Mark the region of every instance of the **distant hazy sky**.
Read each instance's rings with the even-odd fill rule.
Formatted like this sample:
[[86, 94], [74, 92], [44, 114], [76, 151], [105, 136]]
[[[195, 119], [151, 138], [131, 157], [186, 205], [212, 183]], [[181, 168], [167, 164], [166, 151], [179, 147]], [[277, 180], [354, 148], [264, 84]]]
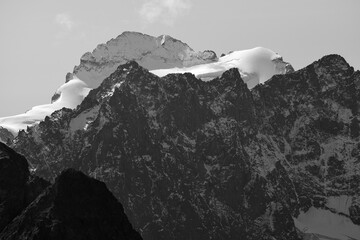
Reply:
[[0, 117], [21, 113], [35, 105], [48, 103], [53, 93], [65, 80], [66, 72], [72, 72], [74, 66], [79, 64], [79, 60], [83, 53], [93, 50], [97, 45], [117, 36], [124, 31], [137, 31], [156, 36], [168, 34], [187, 43], [196, 51], [212, 49], [218, 54], [260, 46], [269, 48], [283, 56], [284, 60], [289, 61], [297, 70], [327, 54], [334, 53], [340, 54], [356, 69], [360, 70], [360, 0], [189, 0], [104, 0], [100, 1], [80, 0], [0, 0]]

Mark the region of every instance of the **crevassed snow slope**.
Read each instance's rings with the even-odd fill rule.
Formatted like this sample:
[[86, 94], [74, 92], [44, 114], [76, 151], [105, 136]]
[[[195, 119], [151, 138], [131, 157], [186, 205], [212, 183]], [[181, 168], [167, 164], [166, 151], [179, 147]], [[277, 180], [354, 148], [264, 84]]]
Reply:
[[256, 47], [256, 48], [240, 51], [235, 51], [229, 54], [219, 58], [219, 60], [215, 62], [197, 65], [190, 67], [179, 68], [161, 69], [150, 71], [153, 73], [161, 77], [171, 73], [183, 73], [188, 72], [192, 73], [203, 80], [210, 80], [221, 75], [224, 72], [232, 68], [238, 68], [244, 81], [246, 82], [249, 88], [251, 88], [260, 83], [263, 83], [274, 75], [277, 74], [283, 74], [288, 71], [290, 64], [282, 61], [282, 57], [278, 54], [268, 49], [261, 47]]
[[5, 117], [0, 119], [0, 126], [5, 127], [15, 135], [16, 135], [19, 130], [24, 129], [28, 126], [33, 125], [43, 120], [46, 116], [51, 115], [51, 113], [64, 107], [69, 108], [75, 108], [85, 97], [91, 89], [82, 80], [78, 79], [73, 79], [68, 82], [62, 85], [58, 90], [61, 94], [58, 100], [51, 104], [47, 104], [36, 106], [31, 109], [25, 113], [13, 116]]

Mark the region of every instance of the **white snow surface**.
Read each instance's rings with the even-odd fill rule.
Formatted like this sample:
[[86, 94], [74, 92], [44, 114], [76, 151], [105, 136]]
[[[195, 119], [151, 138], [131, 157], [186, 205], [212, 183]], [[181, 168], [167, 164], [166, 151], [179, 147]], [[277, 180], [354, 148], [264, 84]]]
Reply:
[[348, 217], [334, 213], [328, 210], [323, 209], [319, 209], [312, 207], [306, 212], [301, 213], [298, 217], [294, 219], [295, 226], [302, 232], [306, 234], [312, 234], [318, 237], [318, 239], [351, 240], [356, 239], [360, 239], [360, 226], [355, 225]]
[[[155, 74], [159, 76], [163, 76], [170, 73], [178, 73], [191, 72], [203, 80], [209, 80], [219, 76], [225, 71], [231, 68], [237, 67], [250, 88], [259, 83], [263, 83], [275, 74], [282, 74], [286, 72], [286, 67], [288, 63], [283, 62], [281, 56], [270, 50], [262, 47], [241, 51], [236, 51], [229, 54], [218, 59], [213, 51], [196, 52], [186, 44], [167, 35], [162, 35], [158, 37], [153, 37], [145, 34], [133, 32], [125, 32], [116, 38], [109, 41], [105, 44], [98, 45], [94, 51], [86, 53], [81, 57], [80, 65], [75, 67], [70, 79], [55, 92], [60, 94], [60, 98], [51, 104], [47, 104], [36, 106], [25, 113], [8, 117], [0, 118], [0, 126], [6, 128], [15, 135], [21, 130], [33, 125], [41, 121], [55, 111], [64, 107], [69, 108], [74, 108], [81, 103], [90, 90], [99, 86], [103, 80], [116, 70], [119, 65], [125, 63], [130, 60], [135, 60], [142, 66], [150, 70]], [[84, 119], [80, 121], [79, 126], [73, 125], [74, 129], [83, 128], [88, 116], [84, 116]]]
[[89, 124], [94, 121], [98, 113], [100, 107], [99, 105], [95, 106], [95, 107], [80, 114], [75, 118], [71, 120], [70, 124], [70, 128], [72, 132], [75, 132], [77, 130], [86, 130]]
[[0, 126], [6, 128], [10, 131], [15, 135], [22, 129], [26, 129], [27, 126], [31, 126], [43, 120], [47, 116], [51, 115], [55, 111], [60, 109], [64, 107], [69, 108], [75, 108], [79, 104], [80, 104], [85, 97], [91, 89], [82, 80], [74, 78], [60, 87], [57, 92], [61, 94], [59, 98], [54, 102], [50, 104], [39, 105], [34, 107], [25, 113], [13, 116], [5, 117], [0, 119]]
[[243, 79], [247, 84], [250, 89], [260, 83], [263, 83], [276, 74], [284, 74], [286, 69], [285, 68], [288, 63], [283, 62], [280, 55], [266, 48], [260, 47], [241, 51], [235, 51], [218, 59], [218, 61], [214, 62], [197, 65], [189, 67], [164, 69], [152, 70], [151, 72], [156, 75], [162, 77], [171, 73], [182, 73], [189, 72], [205, 81], [218, 77], [226, 71], [232, 68], [238, 68]]

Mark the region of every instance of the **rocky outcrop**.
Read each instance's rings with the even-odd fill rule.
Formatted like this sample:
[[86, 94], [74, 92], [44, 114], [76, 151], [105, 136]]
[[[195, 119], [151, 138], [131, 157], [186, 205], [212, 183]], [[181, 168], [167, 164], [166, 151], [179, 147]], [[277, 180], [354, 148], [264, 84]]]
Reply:
[[61, 173], [57, 178], [54, 184], [48, 188], [0, 233], [0, 239], [15, 240], [25, 240], [80, 239], [113, 239], [142, 240], [141, 236], [133, 229], [126, 216], [121, 205], [107, 189], [105, 184], [89, 177], [80, 172], [70, 169]]
[[6, 143], [10, 143], [14, 138], [14, 135], [8, 130], [7, 129], [0, 126], [0, 142]]
[[291, 64], [287, 62], [284, 62], [282, 58], [277, 58], [272, 61], [275, 63], [276, 68], [276, 72], [283, 74], [291, 73], [295, 71]]

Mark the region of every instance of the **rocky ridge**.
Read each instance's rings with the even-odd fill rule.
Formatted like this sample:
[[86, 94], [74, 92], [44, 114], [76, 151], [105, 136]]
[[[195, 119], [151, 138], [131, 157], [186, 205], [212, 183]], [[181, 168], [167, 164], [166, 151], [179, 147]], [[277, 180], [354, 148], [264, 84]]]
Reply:
[[[358, 153], [359, 129], [358, 120], [360, 74], [347, 64], [343, 58], [337, 55], [329, 55], [294, 73], [274, 76], [271, 80], [250, 91], [243, 82], [237, 69], [228, 70], [220, 77], [208, 82], [200, 81], [191, 74], [173, 74], [160, 78], [152, 74], [134, 62], [119, 66], [97, 89], [92, 90], [76, 110], [63, 109], [55, 113], [37, 126], [19, 134], [14, 147], [27, 156], [41, 176], [50, 179], [63, 169], [71, 166], [105, 182], [117, 198], [121, 200], [130, 220], [146, 239], [287, 239], [297, 239], [301, 236], [317, 238], [317, 233], [307, 233], [301, 227], [303, 215], [315, 209], [349, 219], [356, 232], [359, 227], [359, 168]], [[332, 204], [345, 196], [352, 200], [344, 209]]]
[[14, 135], [8, 130], [7, 129], [0, 126], [0, 141], [5, 143], [10, 142], [14, 139]]
[[[150, 73], [135, 62], [131, 62], [121, 66], [96, 89], [92, 90], [76, 111], [66, 110], [58, 111], [37, 126], [19, 134], [16, 145], [17, 149], [32, 149], [31, 153], [23, 151], [36, 168], [36, 172], [42, 176], [50, 179], [62, 170], [63, 166], [73, 167], [105, 182], [122, 203], [129, 218], [145, 239], [233, 239], [237, 238], [260, 239], [270, 239], [272, 235], [280, 236], [284, 239], [296, 239], [295, 227], [291, 219], [290, 210], [285, 202], [271, 205], [265, 189], [267, 181], [252, 170], [250, 158], [242, 146], [242, 141], [256, 132], [256, 117], [251, 93], [235, 68], [225, 72], [222, 77], [209, 82], [204, 82], [196, 78], [191, 74], [175, 74], [160, 78]], [[257, 218], [274, 219], [274, 212], [284, 217], [278, 218], [279, 226], [289, 223], [288, 229], [272, 228], [272, 220], [264, 220], [254, 225]], [[39, 154], [55, 160], [45, 165]], [[259, 197], [265, 199], [257, 203], [252, 202]], [[275, 168], [271, 170], [275, 175], [279, 170]], [[285, 186], [280, 186], [285, 193]]]

